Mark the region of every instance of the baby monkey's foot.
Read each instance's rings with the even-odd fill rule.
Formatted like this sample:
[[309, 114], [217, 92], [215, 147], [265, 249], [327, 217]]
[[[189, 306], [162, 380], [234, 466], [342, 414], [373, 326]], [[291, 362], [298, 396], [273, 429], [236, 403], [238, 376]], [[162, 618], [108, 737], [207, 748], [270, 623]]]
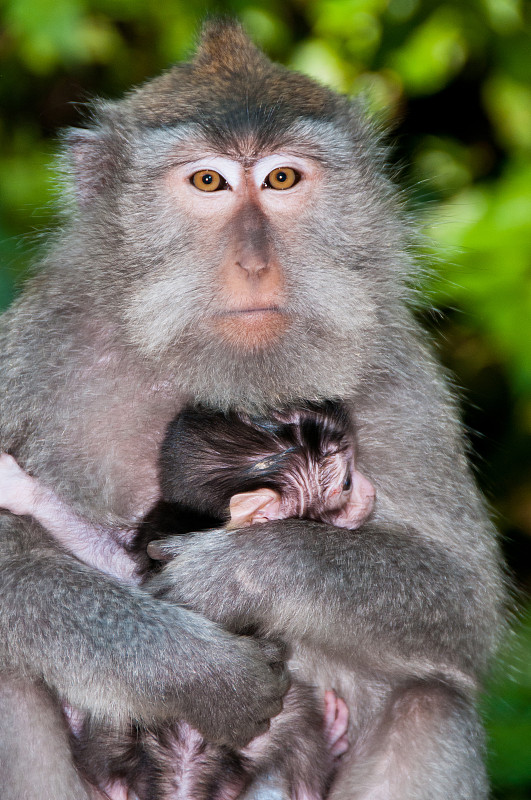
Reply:
[[349, 712], [346, 704], [332, 689], [325, 691], [325, 705], [324, 718], [325, 736], [331, 756], [335, 760], [344, 754], [348, 749], [349, 745], [347, 732], [348, 730]]

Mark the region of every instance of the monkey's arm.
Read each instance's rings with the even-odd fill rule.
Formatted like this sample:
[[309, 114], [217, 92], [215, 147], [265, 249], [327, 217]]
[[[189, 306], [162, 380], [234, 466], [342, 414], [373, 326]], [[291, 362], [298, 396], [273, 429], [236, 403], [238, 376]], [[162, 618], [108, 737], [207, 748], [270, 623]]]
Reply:
[[177, 556], [150, 584], [154, 592], [186, 604], [236, 631], [252, 625], [262, 634], [307, 643], [351, 664], [358, 663], [392, 672], [396, 668], [402, 672], [407, 661], [409, 674], [438, 674], [465, 680], [482, 669], [493, 645], [499, 610], [491, 600], [492, 590], [478, 565], [470, 564], [404, 526], [382, 530], [369, 524], [356, 531], [347, 531], [313, 522], [293, 520], [267, 523], [233, 531], [220, 530], [159, 543], [162, 550]]
[[72, 705], [113, 720], [184, 718], [212, 741], [242, 744], [264, 729], [266, 720], [280, 710], [280, 698], [288, 684], [278, 665], [278, 652], [275, 647], [230, 634], [197, 613], [155, 599], [138, 588], [122, 585], [71, 558], [43, 545], [21, 548], [31, 533], [30, 523], [0, 515], [0, 533], [4, 555], [0, 568], [1, 615], [0, 628], [0, 668], [33, 678], [42, 679]]

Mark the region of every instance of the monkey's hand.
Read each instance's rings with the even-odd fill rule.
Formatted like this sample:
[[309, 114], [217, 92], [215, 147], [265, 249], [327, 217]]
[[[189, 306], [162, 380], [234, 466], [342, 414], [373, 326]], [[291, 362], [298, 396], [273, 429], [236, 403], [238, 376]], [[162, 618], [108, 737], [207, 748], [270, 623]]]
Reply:
[[282, 710], [282, 698], [289, 686], [289, 676], [281, 660], [285, 650], [274, 642], [229, 634], [218, 629], [216, 636], [223, 647], [214, 654], [210, 649], [194, 683], [180, 700], [180, 716], [202, 733], [207, 740], [217, 744], [240, 748], [247, 744], [252, 739], [269, 729], [269, 720]]
[[[2, 611], [0, 619], [0, 668], [47, 682], [68, 704], [117, 723], [139, 718], [148, 722], [183, 719], [213, 742], [240, 747], [267, 729], [269, 719], [281, 711], [281, 699], [290, 684], [282, 664], [282, 650], [274, 644], [232, 634], [195, 612], [155, 598], [141, 589], [123, 585], [65, 555], [43, 548], [7, 558], [0, 568]], [[0, 530], [7, 519], [0, 516]]]

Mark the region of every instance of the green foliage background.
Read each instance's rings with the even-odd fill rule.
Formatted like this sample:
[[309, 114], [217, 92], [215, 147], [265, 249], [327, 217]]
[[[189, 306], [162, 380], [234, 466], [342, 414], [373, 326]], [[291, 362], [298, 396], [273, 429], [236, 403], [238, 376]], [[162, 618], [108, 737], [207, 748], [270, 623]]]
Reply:
[[[394, 161], [401, 166], [400, 178], [435, 244], [425, 254], [432, 271], [423, 279], [427, 299], [419, 311], [438, 342], [442, 359], [452, 369], [462, 393], [480, 482], [493, 506], [519, 590], [531, 587], [531, 84], [531, 6], [522, 0], [224, 0], [214, 3], [191, 0], [0, 0], [0, 178], [0, 308], [7, 306], [35, 254], [42, 232], [54, 225], [52, 163], [58, 127], [80, 123], [82, 103], [95, 94], [113, 97], [190, 53], [199, 21], [208, 13], [239, 15], [254, 38], [273, 57], [347, 93], [363, 92], [376, 113], [390, 126]], [[498, 799], [515, 800], [531, 797], [531, 611], [520, 613], [518, 645], [508, 645], [506, 659], [497, 672], [485, 710], [490, 737], [490, 768]]]

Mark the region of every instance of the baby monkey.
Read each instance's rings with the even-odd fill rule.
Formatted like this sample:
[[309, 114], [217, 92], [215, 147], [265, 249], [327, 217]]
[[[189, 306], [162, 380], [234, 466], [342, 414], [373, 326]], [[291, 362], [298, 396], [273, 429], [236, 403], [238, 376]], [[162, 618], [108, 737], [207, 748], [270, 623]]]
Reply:
[[[169, 426], [159, 460], [162, 495], [165, 501], [176, 504], [177, 517], [186, 520], [190, 513], [204, 514], [209, 528], [225, 523], [229, 529], [267, 521], [297, 517], [316, 520], [351, 529], [358, 528], [371, 512], [375, 493], [372, 484], [355, 468], [354, 437], [347, 410], [341, 405], [330, 401], [322, 405], [308, 404], [304, 407], [272, 411], [267, 418], [250, 417], [231, 412], [225, 414], [207, 409], [192, 408], [184, 410]], [[162, 551], [153, 542], [147, 549], [159, 557]]]
[[[371, 483], [355, 468], [354, 437], [347, 410], [339, 403], [329, 403], [272, 411], [267, 417], [253, 418], [232, 412], [225, 414], [202, 408], [187, 408], [170, 424], [161, 452], [159, 466], [163, 502], [150, 513], [140, 528], [126, 544], [117, 543], [115, 552], [99, 550], [99, 531], [77, 517], [62, 501], [21, 470], [10, 455], [0, 455], [0, 506], [16, 514], [31, 514], [74, 556], [121, 579], [144, 584], [160, 562], [166, 560], [162, 535], [206, 530], [223, 525], [230, 529], [291, 517], [307, 518], [350, 529], [358, 528], [372, 511], [375, 493]], [[331, 691], [325, 694], [324, 710], [311, 687], [294, 682], [285, 698], [283, 711], [271, 721], [271, 730], [238, 752], [208, 744], [183, 722], [156, 729], [134, 725], [127, 732], [110, 729], [87, 718], [71, 737], [77, 765], [88, 780], [116, 800], [128, 796], [148, 800], [170, 798], [182, 782], [192, 800], [234, 800], [252, 783], [255, 791], [259, 781], [267, 781], [265, 792], [294, 800], [320, 800], [329, 788], [337, 759], [346, 751], [348, 712], [344, 703]]]

